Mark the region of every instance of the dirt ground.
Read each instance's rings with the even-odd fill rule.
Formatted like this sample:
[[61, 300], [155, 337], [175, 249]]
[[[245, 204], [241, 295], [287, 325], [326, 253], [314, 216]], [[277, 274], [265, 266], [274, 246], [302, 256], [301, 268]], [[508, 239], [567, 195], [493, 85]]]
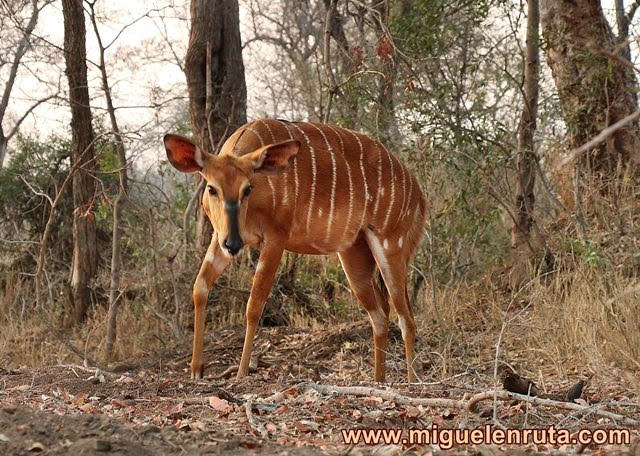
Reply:
[[[591, 377], [579, 403], [593, 406], [584, 412], [498, 400], [495, 415], [501, 425], [511, 429], [554, 426], [575, 432], [579, 429], [630, 428], [632, 441], [625, 445], [552, 445], [548, 444], [508, 445], [459, 445], [446, 451], [435, 445], [387, 444], [370, 445], [345, 443], [341, 429], [403, 429], [405, 434], [412, 428], [475, 428], [494, 423], [493, 401], [482, 402], [474, 413], [461, 409], [404, 404], [371, 395], [360, 396], [323, 394], [303, 387], [304, 382], [349, 386], [371, 386], [418, 398], [431, 397], [461, 399], [494, 387], [493, 365], [471, 366], [440, 382], [429, 372], [423, 384], [403, 384], [402, 342], [397, 330], [391, 332], [387, 383], [382, 385], [371, 383], [371, 329], [366, 321], [319, 331], [285, 328], [262, 329], [256, 342], [257, 370], [249, 377], [237, 382], [229, 368], [239, 361], [243, 335], [242, 327], [208, 335], [205, 354], [208, 364], [204, 381], [190, 381], [187, 369], [191, 351], [188, 344], [120, 366], [115, 373], [74, 365], [49, 366], [37, 369], [0, 370], [0, 454], [125, 454], [129, 455], [250, 453], [306, 455], [319, 454], [516, 454], [535, 453], [640, 454], [640, 427], [595, 414], [594, 410], [606, 410], [640, 422], [640, 401], [637, 393], [614, 380], [623, 373], [612, 372], [610, 378]], [[547, 378], [544, 387], [549, 390], [566, 388], [566, 379]]]

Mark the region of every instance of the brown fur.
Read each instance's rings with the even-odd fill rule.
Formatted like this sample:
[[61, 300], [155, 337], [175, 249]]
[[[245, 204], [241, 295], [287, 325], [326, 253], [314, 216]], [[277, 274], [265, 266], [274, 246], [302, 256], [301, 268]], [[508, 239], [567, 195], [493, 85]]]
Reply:
[[[389, 304], [375, 280], [376, 269], [381, 271], [392, 304], [397, 312], [405, 343], [409, 381], [416, 380], [413, 368], [414, 356], [415, 325], [407, 297], [406, 280], [408, 265], [421, 239], [426, 213], [426, 202], [417, 181], [402, 163], [379, 143], [366, 135], [330, 125], [264, 119], [251, 122], [240, 128], [225, 142], [219, 156], [203, 156], [200, 172], [217, 191], [215, 197], [205, 190], [203, 206], [215, 230], [210, 246], [194, 286], [195, 324], [192, 377], [202, 377], [202, 340], [204, 332], [204, 307], [208, 290], [230, 260], [223, 241], [230, 234], [222, 203], [227, 200], [241, 201], [238, 216], [239, 231], [243, 242], [262, 250], [247, 308], [247, 331], [238, 377], [246, 376], [257, 325], [284, 250], [308, 254], [325, 254], [337, 252], [355, 295], [369, 313], [374, 332], [375, 354], [375, 379], [383, 382], [388, 325]], [[253, 188], [250, 196], [243, 200], [243, 192], [248, 184]], [[172, 154], [170, 140], [166, 150]]]

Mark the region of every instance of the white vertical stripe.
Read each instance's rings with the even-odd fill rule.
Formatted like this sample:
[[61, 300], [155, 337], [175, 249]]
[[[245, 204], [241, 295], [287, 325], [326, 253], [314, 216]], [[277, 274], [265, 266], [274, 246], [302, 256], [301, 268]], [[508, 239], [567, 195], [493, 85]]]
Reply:
[[398, 216], [398, 220], [400, 219], [404, 211], [406, 202], [406, 170], [403, 164], [398, 160], [402, 174], [402, 194], [403, 192], [402, 201], [402, 205]]
[[260, 120], [261, 124], [263, 124], [267, 129], [272, 139], [272, 142], [276, 143], [276, 140], [272, 130], [267, 121], [263, 120]]
[[411, 207], [411, 199], [413, 187], [413, 182], [411, 174], [409, 174], [409, 194], [407, 200], [406, 208], [405, 209], [404, 214], [401, 215], [400, 218], [401, 219], [405, 218], [408, 214]]
[[261, 145], [261, 146], [265, 146], [265, 143], [262, 137], [259, 132], [251, 127], [247, 127], [246, 130], [251, 132], [255, 134], [259, 140]]
[[[275, 188], [270, 176], [266, 176], [267, 182], [269, 186], [271, 191], [272, 203], [272, 209], [275, 210], [276, 203]], [[258, 138], [262, 147], [266, 146], [265, 142], [262, 137], [258, 131], [250, 127], [248, 127], [245, 129], [255, 134]], [[257, 121], [253, 123], [260, 122], [262, 121]]]
[[[288, 179], [289, 173], [287, 170], [285, 173], [284, 186], [284, 190], [283, 203], [286, 204], [288, 203]], [[295, 177], [295, 196], [297, 201], [297, 191], [298, 187], [297, 174], [297, 161], [295, 156], [293, 160], [293, 165]], [[289, 137], [289, 139], [293, 139], [291, 132], [285, 122], [280, 121], [286, 130]]]
[[389, 164], [391, 172], [390, 184], [391, 190], [391, 197], [387, 212], [383, 224], [383, 230], [385, 230], [388, 224], [389, 219], [392, 211], [395, 200], [395, 189], [396, 185], [395, 182], [393, 160], [388, 150], [383, 146], [382, 147], [386, 153], [389, 160]]
[[[267, 176], [267, 181], [270, 187], [272, 194], [272, 206], [275, 211], [276, 203], [276, 189], [273, 181], [271, 176]], [[260, 123], [260, 125], [264, 125], [268, 131], [271, 137], [273, 143], [277, 142], [276, 141], [274, 135], [268, 123], [261, 119], [261, 120], [256, 121]], [[285, 183], [285, 187], [286, 189], [286, 185]]]
[[276, 204], [275, 187], [272, 181], [271, 176], [267, 176], [267, 182], [269, 186], [271, 191], [272, 201], [272, 209], [275, 210]]
[[309, 124], [318, 130], [323, 137], [332, 161], [332, 185], [330, 197], [329, 219], [327, 225], [325, 236], [325, 241], [329, 241], [334, 216], [335, 200], [335, 196], [337, 180], [337, 169], [334, 151], [325, 134], [321, 129], [321, 128], [314, 124]]
[[341, 155], [344, 161], [346, 166], [349, 184], [349, 202], [348, 213], [343, 232], [342, 239], [345, 237], [349, 227], [353, 212], [353, 201], [354, 199], [353, 184], [350, 165], [346, 157], [344, 149], [344, 142], [342, 136], [337, 130], [330, 125], [327, 125], [336, 135], [338, 137], [340, 144]]
[[377, 191], [375, 205], [374, 204], [373, 218], [377, 217], [380, 199], [380, 194], [382, 186], [381, 187], [382, 171], [382, 152], [379, 146], [377, 141], [372, 140], [375, 147], [378, 151], [378, 164], [377, 173], [378, 177], [377, 184]]
[[351, 130], [347, 130], [352, 134], [357, 141], [359, 145], [360, 156], [359, 157], [359, 163], [363, 181], [364, 187], [364, 194], [363, 196], [364, 200], [364, 204], [360, 222], [360, 229], [363, 225], [368, 203], [369, 196], [368, 185], [365, 172], [363, 160], [364, 156], [364, 149], [361, 141], [357, 134]]
[[[307, 232], [311, 231], [310, 230], [311, 213], [312, 213], [315, 196], [316, 178], [317, 171], [316, 166], [315, 152], [312, 144], [309, 138], [305, 132], [299, 126], [294, 123], [291, 123], [304, 137], [310, 152], [311, 157], [312, 177], [312, 181], [306, 225]], [[297, 181], [297, 173], [296, 175], [296, 183]]]

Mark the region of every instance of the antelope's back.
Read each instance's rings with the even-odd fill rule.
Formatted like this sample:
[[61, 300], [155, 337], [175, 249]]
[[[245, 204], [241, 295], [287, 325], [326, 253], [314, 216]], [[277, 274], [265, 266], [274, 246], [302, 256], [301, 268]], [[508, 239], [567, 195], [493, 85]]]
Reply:
[[257, 177], [257, 183], [271, 196], [265, 200], [275, 216], [285, 214], [290, 227], [290, 250], [306, 253], [326, 253], [344, 250], [352, 245], [360, 230], [368, 228], [379, 237], [412, 254], [420, 240], [426, 214], [426, 202], [416, 179], [400, 161], [381, 144], [367, 135], [332, 125], [264, 119], [251, 122], [238, 129], [226, 143], [222, 152], [240, 155], [251, 152], [264, 145], [288, 139], [300, 140], [301, 148], [287, 171], [279, 176]]

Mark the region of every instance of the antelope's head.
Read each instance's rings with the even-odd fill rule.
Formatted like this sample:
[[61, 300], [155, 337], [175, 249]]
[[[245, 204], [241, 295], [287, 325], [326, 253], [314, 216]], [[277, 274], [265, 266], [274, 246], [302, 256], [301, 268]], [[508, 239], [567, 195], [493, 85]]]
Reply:
[[203, 199], [203, 204], [217, 234], [221, 249], [234, 257], [243, 247], [243, 229], [247, 215], [247, 201], [252, 190], [252, 179], [256, 173], [268, 175], [278, 175], [287, 169], [292, 158], [297, 154], [300, 144], [298, 140], [288, 140], [264, 146], [252, 152], [239, 156], [228, 153], [213, 155], [201, 150], [187, 138], [169, 133], [163, 138], [168, 159], [173, 166], [180, 171], [188, 173], [199, 172], [206, 181], [207, 185]]

